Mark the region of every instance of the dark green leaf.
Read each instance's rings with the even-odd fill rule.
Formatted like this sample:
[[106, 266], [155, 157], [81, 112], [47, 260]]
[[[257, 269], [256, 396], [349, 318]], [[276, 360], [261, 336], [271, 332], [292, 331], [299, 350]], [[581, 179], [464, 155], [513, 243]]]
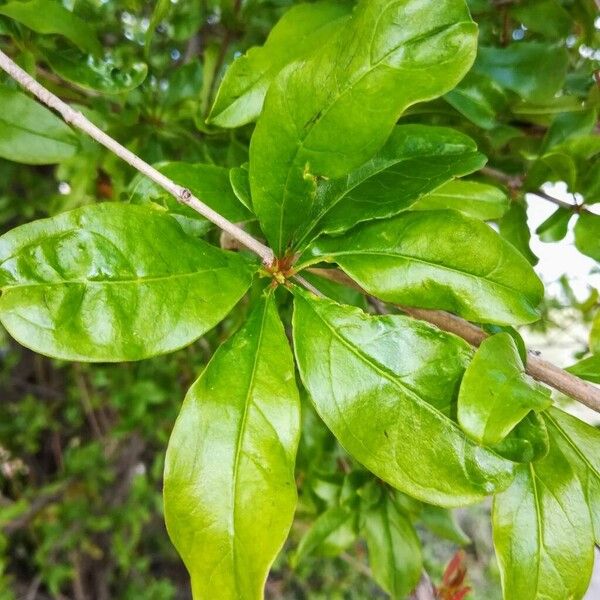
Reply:
[[536, 229], [536, 233], [543, 242], [556, 242], [564, 239], [568, 232], [569, 223], [573, 215], [573, 211], [560, 207]]
[[536, 307], [543, 297], [543, 286], [530, 266], [520, 254], [485, 223], [466, 217], [455, 211], [428, 211], [424, 212], [408, 212], [392, 219], [361, 225], [340, 237], [317, 239], [300, 261], [301, 265], [322, 261], [335, 262], [370, 294], [387, 301], [417, 307], [445, 309], [474, 321], [504, 324], [519, 324], [534, 321], [539, 317]]
[[470, 181], [457, 180], [449, 182], [417, 201], [410, 209], [415, 210], [430, 210], [455, 209], [470, 217], [482, 220], [493, 220], [501, 218], [509, 208], [509, 200], [506, 194], [500, 189], [491, 185]]
[[525, 3], [511, 6], [511, 13], [531, 31], [543, 34], [550, 38], [555, 38], [566, 37], [569, 33], [573, 25], [573, 21], [570, 15], [561, 5], [557, 0], [529, 0]]
[[82, 53], [74, 49], [70, 48], [54, 51], [46, 50], [44, 56], [54, 71], [62, 78], [82, 88], [109, 94], [116, 94], [128, 92], [139, 86], [145, 80], [148, 70], [147, 65], [142, 62], [136, 62], [130, 65], [122, 65], [111, 59], [103, 59]]
[[28, 164], [49, 164], [59, 162], [75, 154], [78, 144], [76, 136], [68, 126], [51, 112], [27, 96], [15, 90], [0, 86], [0, 105], [2, 109], [0, 115], [0, 157], [13, 161]]
[[582, 486], [575, 470], [557, 439], [557, 433], [549, 424], [550, 440], [550, 451], [543, 460], [520, 467], [511, 486], [495, 498], [493, 512], [494, 543], [500, 566], [504, 597], [508, 599], [531, 600], [545, 599], [550, 600], [581, 599], [586, 592], [593, 565], [593, 536], [590, 514]]
[[408, 208], [422, 196], [454, 178], [476, 171], [485, 164], [485, 157], [477, 151], [476, 145], [470, 138], [451, 129], [419, 125], [400, 125], [395, 128], [385, 146], [369, 161], [343, 178], [322, 182], [318, 185], [313, 217], [306, 230], [299, 235], [298, 248], [321, 232], [336, 233], [344, 231], [361, 221], [392, 216]]
[[241, 330], [218, 350], [201, 376], [189, 391], [171, 437], [166, 457], [164, 490], [166, 523], [171, 538], [191, 574], [193, 594], [195, 599], [258, 600], [263, 598], [263, 589], [270, 566], [283, 545], [291, 525], [296, 504], [294, 465], [299, 436], [300, 410], [299, 396], [295, 385], [292, 355], [273, 300], [270, 296], [261, 301]]
[[526, 374], [516, 346], [511, 336], [507, 333], [499, 333], [484, 340], [467, 368], [461, 384], [458, 401], [458, 420], [464, 431], [477, 441], [485, 445], [492, 446], [499, 444], [530, 411], [540, 412], [552, 405], [549, 389], [538, 383]]
[[549, 97], [553, 97], [563, 84], [568, 62], [568, 54], [564, 45], [554, 45], [537, 42], [521, 42], [511, 44], [505, 48], [479, 47], [475, 71], [488, 75], [501, 85], [517, 93], [526, 100], [543, 102]]
[[312, 211], [318, 177], [338, 178], [358, 167], [372, 156], [384, 145], [400, 115], [409, 105], [439, 96], [453, 87], [469, 69], [475, 54], [477, 31], [463, 0], [362, 0], [339, 32], [306, 59], [291, 64], [276, 77], [267, 94], [265, 106], [252, 138], [250, 150], [250, 179], [254, 206], [265, 233], [276, 253], [282, 253]]
[[237, 127], [256, 120], [260, 114], [265, 96], [270, 85], [276, 76], [287, 64], [304, 56], [319, 47], [337, 32], [349, 16], [352, 6], [341, 2], [323, 1], [310, 4], [300, 4], [289, 9], [272, 30], [264, 46], [250, 49], [245, 55], [235, 59], [226, 72], [207, 122], [223, 127]]
[[578, 219], [574, 229], [575, 233], [575, 245], [579, 251], [599, 262], [600, 262], [600, 215], [593, 214], [588, 212], [582, 212]]
[[323, 299], [316, 299], [296, 289], [293, 323], [294, 344], [300, 375], [321, 417], [347, 451], [378, 477], [410, 495], [428, 502], [449, 506], [473, 503], [506, 486], [511, 480], [512, 465], [492, 452], [471, 442], [448, 415], [461, 376], [471, 352], [463, 341], [423, 323], [401, 316], [374, 317], [355, 309]]
[[98, 41], [95, 30], [83, 20], [68, 10], [58, 0], [28, 0], [24, 1], [14, 1], [0, 6], [0, 13], [17, 21], [36, 32], [44, 34], [58, 34], [67, 38], [82, 50], [98, 55], [102, 53], [102, 47]]
[[69, 360], [110, 362], [142, 359], [186, 346], [222, 320], [246, 291], [258, 266], [249, 264], [240, 256], [222, 251], [200, 240], [188, 237], [171, 217], [158, 211], [139, 206], [105, 203], [73, 210], [50, 219], [39, 220], [14, 229], [0, 238], [0, 319], [8, 331], [22, 344], [40, 353]]
[[423, 566], [419, 539], [409, 519], [400, 511], [390, 495], [386, 494], [380, 503], [368, 509], [361, 515], [362, 521], [362, 529], [366, 539], [369, 558], [369, 564], [375, 580], [392, 598], [404, 598], [416, 585], [420, 578]]

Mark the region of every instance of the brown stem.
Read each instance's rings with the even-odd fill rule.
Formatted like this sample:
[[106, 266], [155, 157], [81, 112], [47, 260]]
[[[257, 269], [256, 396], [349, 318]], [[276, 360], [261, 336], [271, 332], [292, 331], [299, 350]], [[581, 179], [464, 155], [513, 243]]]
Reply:
[[[528, 351], [528, 356], [526, 368], [527, 373], [537, 380], [544, 383], [568, 396], [595, 411], [600, 413], [600, 388], [592, 385]], [[444, 311], [400, 306], [396, 306], [403, 312], [414, 318], [428, 322], [465, 340], [474, 346], [479, 346], [488, 335], [485, 331], [463, 319]], [[308, 271], [322, 277], [364, 292], [353, 280], [344, 273], [336, 269], [310, 268]]]

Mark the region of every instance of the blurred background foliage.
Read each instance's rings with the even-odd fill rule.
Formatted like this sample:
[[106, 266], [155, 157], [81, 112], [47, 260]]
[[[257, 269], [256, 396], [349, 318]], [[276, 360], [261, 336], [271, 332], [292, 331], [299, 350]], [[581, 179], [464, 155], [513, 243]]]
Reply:
[[[186, 573], [168, 539], [162, 520], [161, 479], [166, 443], [185, 392], [221, 342], [237, 328], [247, 308], [243, 302], [221, 325], [184, 351], [140, 363], [109, 365], [68, 364], [35, 355], [0, 333], [0, 599], [161, 600], [190, 597]], [[293, 0], [63, 0], [0, 0], [0, 37], [2, 49], [39, 80], [148, 162], [181, 161], [236, 167], [246, 162], [252, 126], [226, 131], [204, 123], [222, 76], [234, 58], [265, 38]], [[538, 237], [551, 245], [563, 241], [581, 208], [600, 202], [600, 144], [596, 119], [600, 97], [598, 10], [594, 0], [469, 0], [480, 29], [480, 51], [474, 68], [460, 85], [442, 99], [412, 107], [402, 120], [455, 126], [473, 137], [494, 167], [479, 179], [501, 185], [509, 199], [498, 222], [499, 231], [535, 264], [530, 245], [526, 195], [548, 182], [563, 182], [573, 208], [559, 207], [537, 230]], [[364, 542], [357, 538], [354, 506], [376, 484], [343, 452], [304, 401], [304, 427], [297, 468], [300, 502], [292, 534], [267, 583], [267, 598], [385, 598], [370, 578]], [[164, 203], [168, 201], [111, 154], [78, 133], [75, 150], [54, 166], [29, 165], [0, 160], [0, 230], [5, 231], [22, 223], [93, 202], [116, 200]], [[500, 597], [498, 574], [492, 550], [487, 505], [451, 513], [396, 495], [396, 499], [417, 524], [427, 568], [437, 583], [457, 547], [466, 548], [470, 599], [493, 600]], [[566, 345], [573, 361], [599, 351], [598, 291], [587, 285], [575, 292], [566, 277], [559, 281], [532, 333], [539, 344], [566, 328], [586, 332]], [[574, 240], [582, 253], [600, 261], [600, 248], [580, 241], [600, 233], [599, 222], [592, 220]], [[196, 222], [197, 233], [226, 244], [217, 231]], [[74, 19], [54, 21], [53, 4], [68, 10]], [[347, 290], [337, 290], [349, 302], [361, 302]], [[587, 330], [596, 321], [594, 342], [587, 341]], [[588, 379], [600, 381], [600, 367], [594, 367]], [[0, 86], [14, 88], [12, 83], [0, 77]]]

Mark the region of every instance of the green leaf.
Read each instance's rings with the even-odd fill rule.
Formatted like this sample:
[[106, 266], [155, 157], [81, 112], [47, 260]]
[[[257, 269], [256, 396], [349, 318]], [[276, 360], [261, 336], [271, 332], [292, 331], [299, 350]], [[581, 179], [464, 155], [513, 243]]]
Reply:
[[494, 543], [500, 567], [504, 598], [508, 599], [531, 600], [545, 599], [550, 600], [581, 599], [586, 592], [593, 565], [593, 539], [590, 515], [582, 487], [575, 471], [557, 438], [557, 434], [549, 421], [550, 447], [548, 455], [541, 461], [520, 467], [511, 486], [495, 498], [492, 517]]
[[600, 354], [600, 309], [595, 315], [592, 324], [589, 337], [589, 345], [590, 351], [594, 354]]
[[[250, 211], [240, 202], [231, 186], [229, 170], [220, 166], [198, 163], [174, 162], [167, 162], [154, 165], [161, 173], [188, 189], [210, 207], [227, 219], [236, 222], [247, 221], [254, 218]], [[129, 187], [130, 191], [130, 201], [137, 203], [155, 202], [165, 207], [171, 214], [190, 219], [205, 221], [204, 217], [189, 207], [184, 206], [162, 188], [141, 174], [137, 174], [133, 179]]]
[[582, 212], [579, 217], [574, 228], [575, 238], [575, 246], [580, 252], [600, 262], [600, 215], [593, 214], [588, 212]]
[[444, 96], [445, 100], [454, 108], [468, 119], [483, 129], [492, 129], [497, 126], [497, 114], [503, 111], [507, 104], [506, 93], [496, 82], [484, 75], [471, 71], [456, 87]]
[[586, 358], [567, 368], [567, 371], [581, 378], [591, 382], [600, 384], [600, 354], [595, 354]]
[[36, 32], [43, 34], [60, 34], [72, 42], [82, 50], [97, 55], [102, 54], [102, 47], [98, 41], [95, 30], [82, 19], [63, 7], [62, 3], [56, 0], [29, 0], [25, 2], [19, 1], [9, 2], [0, 7], [0, 15], [4, 15], [15, 20]]
[[112, 362], [142, 359], [186, 346], [222, 320], [248, 288], [257, 265], [251, 265], [240, 256], [222, 251], [200, 240], [187, 236], [172, 218], [160, 212], [139, 206], [105, 203], [73, 210], [49, 219], [39, 220], [14, 229], [0, 238], [0, 320], [12, 336], [24, 345], [42, 354], [69, 360]]
[[0, 157], [13, 161], [28, 164], [50, 164], [60, 162], [74, 155], [78, 146], [78, 141], [74, 133], [66, 124], [47, 109], [27, 96], [12, 89], [0, 86], [0, 105], [2, 109], [0, 116]]
[[475, 65], [475, 72], [482, 73], [488, 75], [502, 86], [515, 92], [525, 99], [534, 102], [544, 102], [548, 97], [552, 97], [560, 90], [565, 78], [568, 61], [568, 54], [566, 48], [562, 45], [555, 45], [537, 42], [521, 42], [511, 44], [505, 48], [480, 47]]
[[369, 564], [375, 580], [393, 598], [403, 598], [408, 595], [418, 582], [423, 568], [420, 543], [416, 533], [410, 521], [399, 509], [389, 494], [385, 494], [381, 502], [365, 511], [362, 515], [362, 529], [366, 538], [369, 560]]
[[217, 126], [234, 128], [241, 126], [257, 119], [261, 112], [265, 96], [270, 85], [278, 73], [288, 64], [310, 53], [314, 48], [318, 48], [337, 32], [349, 17], [353, 5], [330, 1], [323, 1], [310, 4], [300, 4], [289, 9], [271, 31], [267, 40], [262, 47], [252, 48], [243, 56], [239, 57], [229, 66], [221, 83], [213, 106], [207, 121]]
[[476, 49], [477, 30], [463, 0], [362, 0], [339, 32], [307, 58], [289, 65], [276, 77], [267, 94], [264, 108], [253, 135], [250, 148], [250, 180], [254, 207], [267, 237], [276, 253], [281, 254], [306, 220], [313, 207], [318, 177], [338, 178], [359, 167], [383, 146], [402, 112], [412, 104], [440, 96], [455, 86], [472, 64]]
[[410, 209], [415, 210], [432, 210], [455, 209], [472, 218], [483, 220], [493, 220], [501, 218], [509, 208], [509, 200], [506, 194], [498, 187], [478, 182], [457, 180], [449, 182], [417, 201]]
[[470, 138], [454, 130], [447, 128], [411, 124], [396, 126], [386, 144], [371, 160], [342, 178], [323, 182], [318, 185], [313, 218], [304, 231], [300, 233], [296, 247], [302, 248], [303, 242], [313, 239], [320, 233], [340, 233], [362, 221], [393, 216], [406, 209], [425, 194], [456, 177], [470, 173], [481, 168], [487, 159], [477, 151], [476, 143]]
[[453, 514], [450, 510], [428, 504], [423, 504], [421, 510], [418, 515], [419, 520], [432, 532], [439, 537], [446, 539], [460, 545], [468, 545], [472, 543], [470, 539], [457, 522]]
[[45, 50], [44, 56], [54, 72], [64, 79], [82, 88], [107, 94], [117, 94], [131, 91], [137, 87], [145, 80], [148, 70], [147, 64], [140, 62], [135, 62], [129, 65], [123, 65], [111, 58], [100, 58], [82, 53], [72, 48], [66, 48], [55, 51]]
[[551, 215], [551, 216], [538, 226], [536, 233], [542, 241], [549, 243], [552, 242], [556, 242], [564, 239], [568, 232], [569, 223], [573, 215], [573, 211], [560, 207]]
[[543, 287], [532, 268], [518, 252], [486, 224], [462, 215], [455, 211], [406, 212], [392, 219], [361, 225], [340, 237], [317, 239], [298, 263], [302, 266], [320, 261], [335, 262], [367, 292], [385, 301], [416, 307], [444, 309], [474, 321], [502, 324], [521, 324], [536, 320], [539, 316], [536, 308], [543, 296]]
[[169, 534], [191, 575], [194, 599], [258, 600], [263, 598], [263, 589], [270, 566], [283, 545], [291, 525], [296, 504], [294, 466], [300, 428], [300, 405], [294, 377], [293, 358], [273, 298], [262, 299], [241, 330], [220, 348], [188, 393], [170, 439], [166, 457], [164, 490], [165, 516]]
[[573, 21], [570, 15], [560, 4], [557, 0], [528, 0], [528, 3], [511, 6], [511, 13], [530, 30], [552, 38], [566, 37], [570, 32], [573, 25]]
[[348, 452], [379, 478], [414, 497], [430, 503], [451, 506], [473, 503], [506, 486], [511, 480], [512, 464], [490, 451], [471, 442], [448, 415], [471, 350], [463, 341], [416, 320], [400, 316], [375, 317], [325, 299], [317, 299], [296, 288], [293, 322], [294, 346], [300, 375], [321, 418]]
[[556, 439], [571, 464], [575, 468], [585, 493], [594, 527], [594, 533], [596, 544], [600, 544], [600, 430], [558, 409], [552, 409], [547, 417], [552, 429], [556, 434]]
[[230, 184], [236, 196], [243, 205], [251, 211], [252, 209], [252, 204], [247, 165], [240, 167], [234, 167], [230, 169], [229, 176]]
[[516, 248], [522, 256], [526, 258], [532, 265], [536, 265], [538, 261], [537, 256], [530, 249], [530, 245], [531, 234], [527, 222], [527, 212], [525, 206], [520, 202], [512, 202], [509, 209], [498, 223], [500, 235]]
[[312, 525], [302, 538], [293, 556], [293, 565], [295, 566], [303, 562], [307, 557], [322, 556], [337, 556], [354, 543], [357, 537], [357, 515], [349, 506], [333, 506], [317, 517]]
[[513, 339], [508, 333], [499, 333], [484, 340], [467, 368], [461, 384], [458, 400], [458, 421], [465, 432], [478, 442], [490, 446], [498, 445], [530, 411], [540, 412], [552, 405], [550, 390], [527, 375]]
[[547, 455], [549, 448], [549, 438], [546, 425], [544, 420], [540, 414], [531, 411], [523, 420], [519, 422], [511, 432], [498, 444], [493, 447], [494, 451], [504, 457], [514, 462], [523, 463], [528, 463], [542, 459]]

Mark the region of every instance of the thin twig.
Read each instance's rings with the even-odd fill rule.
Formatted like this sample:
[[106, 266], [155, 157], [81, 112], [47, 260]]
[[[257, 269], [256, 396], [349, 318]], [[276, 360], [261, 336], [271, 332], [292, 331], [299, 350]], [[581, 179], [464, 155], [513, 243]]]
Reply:
[[196, 197], [187, 189], [177, 184], [123, 146], [92, 123], [82, 114], [71, 107], [40, 84], [8, 57], [4, 52], [0, 51], [0, 67], [20, 85], [31, 93], [40, 101], [59, 113], [64, 120], [83, 131], [123, 160], [174, 196], [177, 201], [188, 206], [200, 214], [236, 239], [248, 249], [258, 255], [266, 266], [271, 266], [274, 261], [273, 251], [240, 228], [223, 217]]
[[[600, 388], [596, 387], [569, 373], [529, 351], [526, 368], [527, 373], [537, 380], [542, 382], [583, 404], [596, 412], [600, 412]], [[396, 306], [403, 312], [414, 318], [428, 322], [443, 330], [455, 334], [474, 346], [479, 346], [488, 335], [485, 331], [461, 318], [441, 310], [435, 310]], [[316, 275], [358, 290], [365, 293], [360, 286], [344, 273], [336, 269], [311, 268], [307, 270]]]

